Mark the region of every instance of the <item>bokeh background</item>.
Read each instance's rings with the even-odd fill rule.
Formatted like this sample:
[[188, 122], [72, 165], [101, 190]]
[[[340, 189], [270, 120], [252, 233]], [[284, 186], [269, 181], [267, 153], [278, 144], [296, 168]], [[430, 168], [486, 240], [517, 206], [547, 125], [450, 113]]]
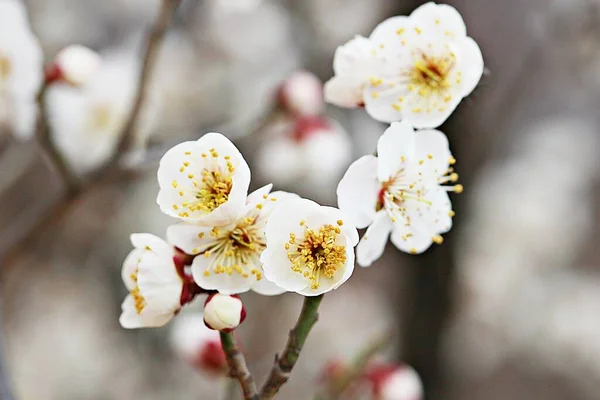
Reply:
[[[544, 399], [597, 399], [600, 388], [600, 267], [598, 206], [600, 167], [600, 2], [596, 0], [448, 0], [462, 12], [470, 34], [481, 46], [487, 70], [478, 88], [441, 128], [449, 136], [465, 192], [453, 198], [458, 216], [444, 243], [419, 256], [407, 256], [389, 246], [383, 258], [369, 269], [359, 269], [348, 283], [326, 296], [319, 321], [281, 398], [310, 400], [321, 365], [332, 358], [349, 358], [380, 334], [392, 329], [395, 341], [385, 356], [414, 365], [425, 383], [427, 399], [446, 400]], [[64, 201], [62, 185], [32, 143], [3, 136], [0, 157], [0, 241], [3, 368], [18, 400], [217, 399], [218, 386], [175, 357], [168, 343], [169, 327], [128, 332], [119, 326], [118, 317], [125, 290], [120, 279], [120, 266], [130, 247], [128, 236], [131, 232], [152, 232], [160, 236], [172, 220], [161, 214], [155, 202], [157, 187], [155, 175], [159, 156], [173, 144], [215, 130], [230, 136], [237, 143], [253, 168], [260, 158], [264, 140], [256, 128], [272, 109], [277, 85], [299, 67], [310, 70], [326, 81], [332, 74], [333, 50], [356, 34], [368, 35], [376, 24], [389, 16], [409, 13], [423, 2], [408, 0], [185, 0], [167, 37], [153, 85], [161, 104], [151, 111], [156, 119], [143, 164], [115, 179], [93, 184], [76, 200]], [[140, 57], [142, 37], [159, 8], [159, 0], [27, 0], [32, 25], [48, 60], [66, 44], [81, 43], [94, 49]], [[245, 293], [243, 297], [249, 316], [240, 333], [251, 369], [260, 383], [267, 373], [299, 311], [301, 298], [291, 294], [270, 298]], [[351, 135], [353, 158], [372, 152], [385, 126], [370, 119], [364, 111], [328, 108], [326, 113], [337, 120]], [[274, 185], [335, 205], [335, 182], [319, 186], [319, 176], [307, 177]], [[254, 188], [270, 181], [269, 171], [253, 172]], [[200, 304], [185, 312], [200, 312]]]

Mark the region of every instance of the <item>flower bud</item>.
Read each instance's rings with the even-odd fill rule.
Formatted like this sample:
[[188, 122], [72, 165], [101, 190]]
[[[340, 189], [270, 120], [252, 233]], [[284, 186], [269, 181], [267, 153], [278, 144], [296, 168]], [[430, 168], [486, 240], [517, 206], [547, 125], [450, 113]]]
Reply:
[[78, 45], [71, 45], [60, 51], [52, 64], [50, 64], [46, 71], [46, 79], [48, 82], [59, 81], [63, 81], [74, 86], [80, 86], [86, 83], [95, 73], [100, 65], [101, 59], [99, 55], [94, 51], [84, 46]]
[[292, 75], [281, 85], [279, 93], [279, 101], [282, 107], [287, 111], [298, 116], [313, 116], [321, 114], [324, 108], [323, 89], [321, 81], [313, 74], [307, 71], [298, 71]]
[[205, 325], [202, 315], [198, 314], [179, 315], [174, 321], [170, 335], [170, 339], [171, 345], [177, 355], [201, 372], [212, 374], [223, 374], [226, 370], [226, 357], [222, 349], [218, 332], [208, 329]]
[[377, 400], [420, 400], [423, 396], [423, 388], [421, 379], [415, 370], [411, 367], [407, 365], [376, 365], [367, 372], [367, 378], [372, 385], [373, 398]]
[[205, 303], [204, 316], [204, 321], [207, 327], [211, 329], [223, 332], [230, 332], [232, 331], [243, 322], [246, 316], [246, 312], [241, 300], [238, 295], [225, 295], [218, 293], [209, 295]]
[[301, 142], [309, 138], [321, 133], [326, 134], [330, 133], [334, 133], [334, 129], [332, 125], [327, 118], [314, 116], [312, 117], [308, 116], [306, 117], [300, 117], [295, 121], [293, 133], [293, 137], [297, 142]]

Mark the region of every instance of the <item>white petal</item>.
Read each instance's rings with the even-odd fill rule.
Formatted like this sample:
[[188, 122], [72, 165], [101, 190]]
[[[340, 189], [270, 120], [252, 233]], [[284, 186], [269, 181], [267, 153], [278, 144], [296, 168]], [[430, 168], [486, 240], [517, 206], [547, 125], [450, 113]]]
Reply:
[[381, 187], [380, 183], [377, 179], [377, 172], [378, 158], [372, 155], [368, 155], [360, 158], [351, 164], [337, 187], [338, 206], [351, 220], [354, 225], [358, 228], [363, 228], [369, 225], [375, 217], [379, 191]]
[[[460, 102], [462, 98], [458, 92], [453, 95], [449, 101], [438, 100], [439, 104], [443, 103], [442, 107], [433, 106], [427, 107], [423, 105], [422, 99], [417, 99], [417, 103], [411, 104], [409, 99], [403, 110], [403, 121], [408, 123], [418, 129], [427, 128], [436, 128], [443, 124], [453, 112]], [[418, 95], [414, 95], [413, 97], [415, 100]], [[429, 101], [437, 101], [434, 99], [429, 99]]]
[[253, 291], [262, 295], [268, 296], [272, 296], [281, 294], [287, 291], [286, 290], [278, 286], [274, 283], [270, 281], [265, 277], [257, 281], [252, 287], [252, 291]]
[[164, 325], [173, 317], [172, 313], [163, 314], [147, 315], [142, 314], [142, 315], [137, 314], [135, 309], [133, 297], [128, 294], [122, 305], [122, 313], [119, 319], [120, 324], [123, 328], [130, 329], [154, 327], [159, 327]]
[[249, 204], [261, 203], [263, 201], [263, 197], [264, 195], [268, 195], [271, 191], [273, 187], [273, 183], [270, 183], [258, 189], [257, 189], [248, 195], [247, 198], [246, 203]]
[[383, 88], [380, 86], [375, 86], [367, 85], [364, 90], [363, 96], [365, 100], [365, 109], [370, 116], [375, 119], [382, 122], [388, 122], [398, 121], [403, 119], [407, 108], [409, 106], [403, 103], [402, 105], [398, 104], [398, 99], [406, 94], [406, 91], [404, 87], [400, 85], [394, 88]]
[[[169, 242], [186, 253], [191, 255], [195, 255], [204, 251], [215, 242], [215, 238], [211, 234], [212, 228], [186, 223], [179, 223], [168, 227], [167, 232], [167, 237]], [[219, 231], [227, 232], [227, 229], [219, 229]]]
[[410, 19], [406, 16], [395, 16], [385, 20], [379, 24], [377, 26], [368, 38], [376, 45], [393, 46], [394, 48], [398, 47], [400, 40], [405, 39], [406, 36], [414, 34], [411, 30], [412, 24]]
[[388, 238], [393, 226], [390, 218], [385, 210], [382, 210], [378, 212], [373, 224], [369, 227], [357, 246], [356, 251], [357, 261], [360, 266], [364, 267], [368, 267], [376, 260], [380, 258], [384, 251]]
[[381, 182], [385, 182], [395, 175], [404, 167], [405, 163], [414, 157], [416, 136], [414, 129], [407, 122], [397, 122], [392, 124], [383, 134], [380, 138], [377, 145], [378, 159], [378, 178]]
[[[265, 224], [273, 211], [274, 210], [286, 202], [290, 200], [298, 199], [301, 197], [296, 194], [282, 191], [277, 191], [270, 193], [267, 199], [262, 199], [262, 207], [259, 211], [258, 218], [256, 223], [257, 227], [260, 227], [260, 224]], [[259, 229], [265, 229], [263, 227]]]
[[457, 62], [456, 69], [462, 71], [461, 85], [461, 96], [464, 97], [469, 95], [475, 88], [479, 82], [482, 76], [484, 68], [484, 63], [481, 51], [477, 43], [471, 37], [466, 37], [459, 42], [459, 56]]
[[[208, 290], [217, 290], [221, 293], [226, 294], [237, 294], [247, 292], [255, 284], [256, 280], [255, 275], [249, 274], [248, 278], [234, 271], [231, 275], [224, 273], [215, 273], [213, 269], [216, 265], [216, 257], [214, 254], [209, 257], [202, 255], [195, 257], [192, 266], [192, 274], [196, 283], [201, 287]], [[245, 267], [249, 270], [252, 268], [260, 269], [260, 266], [258, 258]]]
[[142, 256], [144, 254], [144, 250], [136, 248], [131, 251], [126, 258], [123, 264], [122, 271], [122, 279], [124, 283], [128, 290], [133, 290], [137, 285], [135, 281], [132, 276], [135, 274]]
[[138, 269], [138, 277], [137, 282], [140, 292], [147, 302], [144, 312], [150, 309], [153, 314], [161, 314], [176, 311], [180, 306], [180, 300], [183, 283], [179, 276], [172, 260], [164, 260], [152, 253], [146, 252], [142, 257]]
[[288, 258], [285, 248], [285, 239], [280, 242], [269, 242], [267, 247], [263, 252], [260, 259], [263, 264], [263, 270], [266, 278], [280, 287], [289, 291], [297, 292], [309, 286], [309, 282], [301, 274], [296, 272], [291, 269], [291, 263]]
[[268, 245], [270, 241], [282, 241], [282, 244], [289, 239], [290, 232], [299, 237], [303, 237], [304, 227], [299, 223], [306, 218], [306, 216], [318, 211], [320, 206], [316, 203], [310, 200], [300, 198], [287, 200], [280, 206], [275, 208], [268, 220], [265, 229], [265, 234]]
[[358, 35], [356, 37], [336, 49], [334, 56], [333, 67], [335, 74], [341, 76], [355, 76], [367, 79], [372, 72], [372, 69], [375, 64], [373, 54], [375, 46], [370, 40]]
[[416, 167], [421, 170], [424, 174], [428, 174], [432, 177], [439, 177], [445, 174], [449, 166], [449, 162], [451, 155], [448, 139], [445, 134], [437, 130], [418, 130], [415, 135], [415, 152], [412, 161], [416, 163]]
[[436, 4], [432, 1], [417, 8], [411, 13], [410, 18], [416, 26], [423, 30], [423, 34], [435, 34], [440, 36], [449, 35], [456, 37], [462, 37], [466, 36], [466, 27], [461, 15], [454, 7], [444, 4]]
[[150, 251], [167, 260], [168, 260], [174, 255], [174, 251], [173, 247], [160, 238], [152, 234], [146, 233], [135, 233], [130, 235], [131, 242], [135, 248]]
[[[347, 215], [339, 209], [333, 207], [323, 206], [320, 208], [320, 212], [327, 218], [328, 224], [335, 226], [339, 226], [342, 234], [346, 236], [348, 240], [346, 244], [351, 247], [355, 247], [359, 240], [358, 230], [349, 222], [351, 222]], [[342, 222], [341, 227], [338, 223], [338, 220]]]
[[363, 92], [362, 88], [365, 81], [362, 77], [346, 76], [335, 76], [327, 81], [324, 86], [324, 97], [326, 102], [336, 105], [340, 107], [353, 108], [363, 105]]

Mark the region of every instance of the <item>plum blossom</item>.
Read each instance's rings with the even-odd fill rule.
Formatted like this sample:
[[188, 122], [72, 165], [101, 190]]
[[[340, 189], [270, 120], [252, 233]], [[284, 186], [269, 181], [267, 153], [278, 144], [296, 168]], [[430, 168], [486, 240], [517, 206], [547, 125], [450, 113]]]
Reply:
[[202, 226], [212, 226], [225, 225], [235, 220], [243, 213], [250, 180], [250, 170], [244, 158], [232, 142], [220, 133], [207, 133], [198, 140], [184, 142], [172, 148], [162, 157], [158, 171], [158, 182], [160, 187], [157, 202], [165, 214]]
[[0, 132], [4, 126], [16, 137], [22, 139], [29, 138], [33, 133], [37, 113], [36, 96], [43, 79], [43, 55], [39, 43], [30, 28], [26, 9], [21, 1], [13, 0], [0, 1]]
[[226, 295], [218, 293], [214, 293], [209, 296], [206, 301], [204, 307], [204, 322], [208, 328], [214, 330], [222, 332], [230, 332], [237, 328], [246, 318], [246, 312], [242, 302], [238, 295]]
[[297, 195], [285, 192], [270, 192], [273, 185], [268, 185], [255, 191], [248, 196], [247, 203], [242, 207], [240, 217], [226, 225], [202, 226], [190, 223], [182, 223], [170, 226], [166, 232], [170, 242], [187, 253], [195, 256], [191, 268], [194, 279], [203, 289], [216, 290], [225, 294], [241, 293], [251, 290], [264, 295], [277, 295], [285, 291], [265, 278], [261, 265], [260, 256], [265, 247], [265, 226], [270, 215], [279, 204], [291, 199], [297, 199]]
[[454, 213], [447, 192], [452, 191], [459, 193], [463, 190], [461, 185], [448, 186], [443, 184], [456, 181], [458, 176], [450, 165], [456, 163], [449, 150], [448, 140], [442, 132], [435, 130], [426, 130], [416, 131], [405, 122], [396, 122], [391, 125], [379, 139], [377, 149], [378, 156], [367, 155], [357, 160], [351, 165], [337, 188], [338, 202], [340, 209], [346, 213], [358, 229], [368, 227], [357, 248], [357, 261], [362, 266], [368, 266], [382, 255], [389, 235], [393, 244], [400, 250], [414, 254], [422, 253], [430, 247], [433, 242], [440, 244], [443, 240], [441, 234], [450, 230]]
[[336, 289], [351, 276], [354, 268], [354, 248], [358, 242], [358, 231], [349, 222], [344, 214], [336, 208], [323, 206], [306, 199], [297, 199], [287, 201], [274, 210], [266, 226], [266, 247], [261, 256], [265, 276], [275, 284], [289, 291], [293, 291], [305, 296], [315, 296]]
[[484, 67], [482, 54], [476, 42], [468, 36], [463, 19], [456, 9], [448, 5], [429, 2], [419, 7], [409, 16], [397, 16], [388, 19], [379, 24], [368, 38], [358, 36], [336, 50], [334, 61], [334, 77], [325, 85], [325, 96], [327, 101], [343, 107], [355, 107], [363, 105], [371, 117], [384, 122], [405, 121], [417, 128], [435, 128], [442, 124], [459, 104], [461, 100], [472, 92], [481, 78]]
[[183, 257], [181, 253], [161, 239], [151, 234], [143, 233], [131, 234], [131, 241], [134, 247], [125, 260], [122, 270], [122, 279], [129, 292], [122, 305], [122, 313], [120, 319], [121, 325], [125, 328], [158, 327], [167, 323], [181, 308], [185, 304], [189, 302], [202, 291], [185, 271]]
[[366, 374], [372, 390], [374, 400], [421, 400], [423, 397], [423, 384], [417, 372], [411, 367], [407, 365], [395, 365], [379, 364], [370, 367]]
[[69, 45], [58, 53], [54, 61], [46, 70], [46, 79], [51, 81], [54, 80], [60, 80], [68, 83], [74, 86], [80, 86], [88, 82], [96, 72], [100, 66], [101, 60], [100, 56], [94, 51], [82, 45]]
[[184, 360], [200, 372], [215, 375], [221, 375], [225, 373], [227, 365], [225, 355], [221, 346], [219, 334], [214, 330], [208, 328], [205, 324], [203, 315], [200, 313], [191, 313], [178, 316], [173, 322], [170, 333], [170, 342], [173, 349], [177, 356]]
[[283, 82], [279, 89], [279, 93], [278, 100], [284, 110], [292, 114], [299, 116], [315, 116], [321, 114], [324, 110], [323, 85], [319, 78], [309, 71], [300, 70], [294, 73]]

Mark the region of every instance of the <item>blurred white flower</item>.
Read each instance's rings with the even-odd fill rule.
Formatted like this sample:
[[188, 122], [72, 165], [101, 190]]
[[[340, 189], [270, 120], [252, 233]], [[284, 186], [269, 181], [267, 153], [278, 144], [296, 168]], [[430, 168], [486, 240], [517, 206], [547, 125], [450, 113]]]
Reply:
[[423, 387], [421, 379], [415, 370], [411, 367], [407, 365], [376, 365], [370, 367], [367, 373], [367, 377], [372, 386], [373, 400], [420, 400], [423, 396]]
[[326, 101], [345, 107], [353, 107], [364, 105], [369, 115], [378, 120], [388, 122], [403, 120], [418, 128], [433, 128], [442, 124], [465, 96], [471, 93], [479, 81], [483, 72], [483, 59], [477, 43], [466, 34], [466, 27], [459, 13], [452, 6], [430, 2], [419, 7], [409, 16], [392, 17], [378, 25], [368, 39], [359, 36], [337, 50], [334, 59], [335, 76], [325, 86]]
[[43, 79], [43, 55], [38, 41], [31, 31], [25, 7], [21, 1], [13, 0], [2, 0], [0, 4], [0, 129], [3, 125], [18, 138], [23, 139], [30, 137], [33, 133], [37, 114], [36, 96]]
[[204, 373], [221, 375], [226, 372], [227, 365], [225, 355], [222, 349], [218, 332], [210, 329], [205, 324], [203, 315], [199, 313], [190, 313], [178, 316], [173, 322], [170, 332], [170, 343], [176, 354], [199, 371]]
[[284, 109], [292, 114], [300, 116], [315, 116], [320, 114], [324, 111], [323, 84], [312, 72], [300, 70], [294, 73], [282, 83], [279, 89], [279, 101]]
[[441, 132], [436, 130], [416, 131], [404, 121], [392, 124], [379, 139], [377, 148], [378, 156], [365, 155], [353, 163], [340, 182], [337, 190], [339, 206], [351, 219], [358, 229], [368, 227], [357, 248], [357, 261], [362, 266], [368, 266], [382, 255], [389, 235], [393, 244], [400, 250], [414, 254], [422, 253], [430, 247], [433, 242], [442, 243], [441, 234], [449, 231], [452, 225], [452, 214], [451, 204], [447, 191], [462, 192], [462, 185], [443, 186], [444, 183], [457, 181], [458, 177], [449, 167], [454, 161], [449, 149], [447, 137]]
[[208, 0], [207, 4], [213, 12], [230, 13], [243, 13], [248, 12], [253, 10], [261, 4], [263, 0]]
[[49, 80], [62, 80], [74, 86], [80, 86], [88, 82], [98, 70], [100, 66], [101, 60], [100, 56], [94, 51], [84, 46], [78, 45], [70, 45], [59, 52], [54, 61], [47, 70], [46, 77]]
[[224, 225], [236, 220], [244, 211], [250, 180], [250, 170], [244, 158], [232, 142], [220, 133], [207, 133], [196, 141], [187, 141], [173, 147], [162, 157], [158, 171], [158, 181], [160, 188], [157, 201], [162, 211], [168, 215], [203, 226]]
[[[74, 87], [67, 85], [51, 85], [46, 98], [49, 121], [56, 144], [73, 170], [79, 173], [89, 172], [99, 167], [113, 155], [134, 101], [139, 71], [139, 62], [130, 55], [119, 52], [102, 55], [102, 65], [86, 84], [79, 87]], [[160, 104], [151, 95], [140, 114], [135, 139], [137, 147], [142, 147], [148, 137], [152, 132], [156, 123], [155, 116]]]
[[277, 295], [285, 291], [269, 281], [264, 277], [260, 261], [260, 256], [265, 247], [265, 226], [269, 217], [274, 209], [281, 203], [287, 200], [299, 198], [294, 194], [283, 192], [270, 192], [272, 185], [268, 185], [250, 194], [239, 218], [228, 225], [207, 227], [188, 223], [182, 223], [170, 226], [167, 231], [168, 241], [189, 254], [197, 255], [194, 259], [191, 267], [194, 278], [198, 285], [205, 289], [216, 290], [225, 294], [243, 293], [251, 289], [256, 292], [265, 295]]
[[317, 192], [327, 189], [337, 183], [341, 175], [351, 160], [352, 152], [352, 141], [345, 129], [334, 120], [323, 117], [304, 117], [292, 120], [286, 120], [269, 128], [269, 132], [266, 132], [267, 139], [261, 147], [257, 157], [257, 168], [260, 174], [265, 180], [272, 181], [279, 185], [300, 186], [308, 191]]
[[122, 271], [122, 279], [130, 293], [123, 302], [120, 323], [124, 328], [158, 327], [167, 323], [180, 309], [182, 305], [182, 295], [184, 287], [184, 280], [177, 270], [174, 259], [176, 255], [174, 248], [155, 235], [141, 233], [143, 234], [131, 234], [131, 242], [135, 248], [130, 253], [125, 260]]
[[214, 330], [222, 332], [231, 332], [241, 324], [246, 319], [246, 311], [240, 298], [236, 295], [227, 295], [216, 293], [209, 296], [206, 301], [204, 307], [204, 321], [207, 327]]
[[262, 252], [261, 260], [266, 277], [280, 287], [307, 296], [315, 296], [336, 289], [350, 277], [354, 268], [354, 247], [358, 242], [358, 232], [349, 222], [341, 211], [335, 208], [322, 206], [308, 199], [296, 199], [287, 201], [274, 210], [266, 226], [266, 249]]

